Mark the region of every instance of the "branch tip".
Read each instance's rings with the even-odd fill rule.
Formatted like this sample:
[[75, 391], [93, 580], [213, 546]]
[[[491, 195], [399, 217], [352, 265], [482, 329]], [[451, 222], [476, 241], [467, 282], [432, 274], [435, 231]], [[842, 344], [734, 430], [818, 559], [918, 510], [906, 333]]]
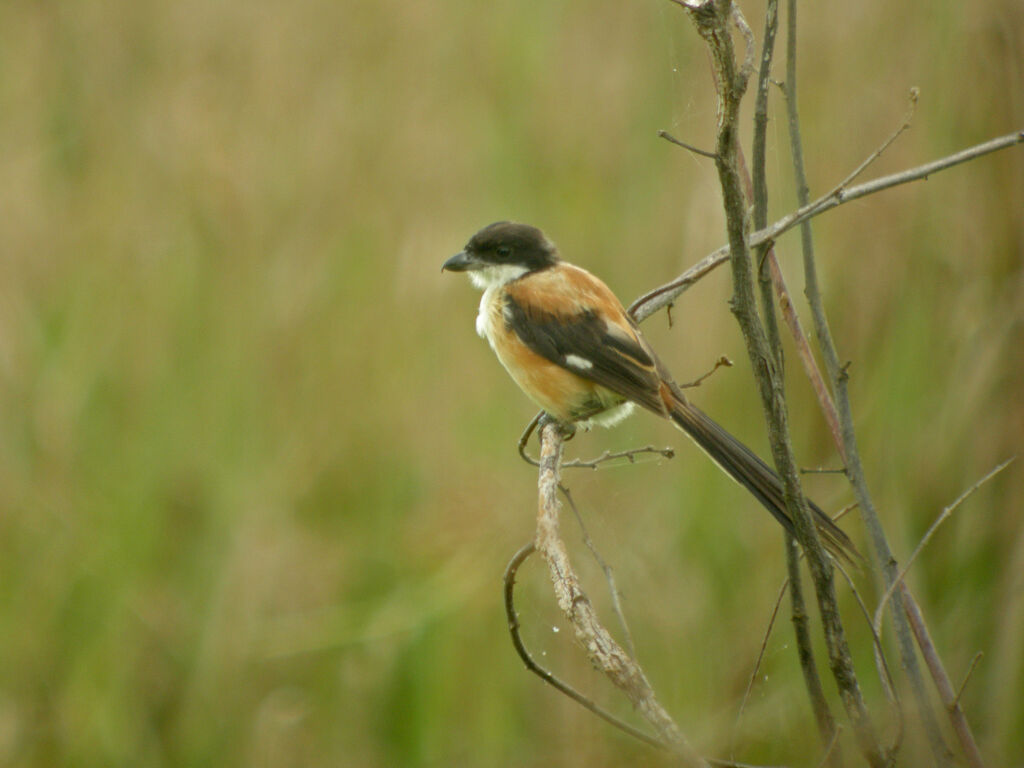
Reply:
[[712, 159], [716, 159], [716, 154], [699, 148], [678, 139], [664, 130], [658, 130], [657, 135], [671, 143], [681, 147], [695, 154]]

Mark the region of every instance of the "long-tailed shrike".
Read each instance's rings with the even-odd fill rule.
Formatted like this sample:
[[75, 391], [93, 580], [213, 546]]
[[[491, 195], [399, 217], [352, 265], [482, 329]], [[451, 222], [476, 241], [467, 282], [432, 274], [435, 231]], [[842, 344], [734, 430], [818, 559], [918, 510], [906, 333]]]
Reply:
[[[496, 222], [475, 233], [462, 251], [444, 262], [443, 271], [466, 272], [474, 285], [484, 291], [475, 325], [519, 387], [550, 416], [566, 425], [611, 426], [627, 416], [636, 404], [671, 421], [697, 443], [728, 475], [752, 493], [790, 533], [794, 526], [787, 511], [780, 478], [764, 461], [686, 399], [619, 300], [598, 277], [561, 259], [554, 244], [536, 227], [510, 222]], [[845, 533], [814, 503], [807, 500], [824, 543], [832, 553], [848, 559], [856, 550]]]

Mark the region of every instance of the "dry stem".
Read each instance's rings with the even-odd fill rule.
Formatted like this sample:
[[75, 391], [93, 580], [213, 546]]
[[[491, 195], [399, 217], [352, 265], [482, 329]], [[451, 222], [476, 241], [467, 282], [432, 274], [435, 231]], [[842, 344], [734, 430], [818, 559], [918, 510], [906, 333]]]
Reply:
[[611, 636], [598, 619], [596, 612], [585, 594], [570, 561], [567, 550], [559, 534], [559, 469], [564, 443], [560, 426], [550, 422], [542, 425], [540, 430], [541, 454], [538, 485], [539, 499], [535, 546], [548, 565], [557, 601], [593, 665], [607, 676], [627, 697], [640, 713], [655, 729], [663, 740], [687, 765], [704, 767], [708, 765], [689, 745], [681, 731], [657, 699], [641, 668]]

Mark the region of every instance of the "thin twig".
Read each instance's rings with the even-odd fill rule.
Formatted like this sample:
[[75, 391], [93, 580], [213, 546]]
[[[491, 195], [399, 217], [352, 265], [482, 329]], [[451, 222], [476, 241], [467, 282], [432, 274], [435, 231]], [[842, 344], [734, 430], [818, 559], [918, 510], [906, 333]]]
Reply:
[[716, 156], [713, 152], [709, 152], [682, 141], [676, 138], [664, 130], [658, 130], [657, 135], [662, 138], [695, 154], [708, 158], [714, 159]]
[[602, 464], [609, 461], [625, 458], [631, 464], [636, 463], [636, 457], [642, 454], [655, 454], [671, 460], [675, 455], [675, 450], [670, 447], [660, 448], [649, 445], [643, 447], [614, 452], [607, 450], [597, 457], [589, 460], [575, 459], [562, 464], [562, 468], [583, 468], [596, 469]]
[[953, 705], [958, 705], [964, 691], [978, 663], [984, 656], [984, 651], [979, 651], [974, 656], [965, 675], [964, 679], [959, 688], [953, 701]]
[[994, 468], [960, 495], [956, 500], [942, 510], [915, 548], [902, 569], [883, 595], [875, 611], [873, 624], [876, 632], [880, 631], [883, 614], [885, 607], [898, 585], [903, 583], [907, 573], [921, 552], [934, 535], [937, 529], [962, 503], [982, 486], [1014, 461], [1015, 457], [1011, 457]]
[[[667, 459], [673, 459], [676, 451], [670, 447], [660, 448], [649, 445], [644, 447], [614, 452], [607, 450], [597, 457], [590, 460], [575, 459], [562, 464], [562, 468], [581, 468], [596, 469], [603, 463], [617, 459], [625, 458], [632, 464], [636, 462], [636, 456], [643, 454], [657, 454]], [[521, 435], [517, 445], [517, 449], [520, 456], [526, 463], [536, 467], [540, 466], [540, 462], [528, 454], [526, 449], [529, 440], [538, 425], [546, 414], [542, 411], [536, 414]]]
[[521, 637], [519, 620], [514, 601], [514, 590], [517, 571], [524, 561], [537, 550], [532, 541], [520, 549], [513, 557], [506, 568], [503, 581], [504, 587], [504, 601], [509, 629], [513, 645], [528, 670], [540, 677], [543, 681], [620, 730], [651, 746], [663, 749], [670, 749], [666, 744], [629, 724], [605, 710], [590, 699], [537, 663], [527, 649]]
[[833, 752], [836, 748], [838, 744], [838, 740], [840, 732], [840, 728], [836, 727], [833, 732], [831, 739], [827, 747], [818, 764], [818, 768], [825, 765], [831, 758]]
[[856, 501], [847, 505], [834, 515], [832, 516], [833, 522], [837, 522], [859, 506]]
[[911, 87], [908, 96], [908, 106], [903, 123], [873, 152], [855, 169], [833, 189], [832, 193], [835, 194], [847, 187], [870, 165], [881, 156], [896, 139], [910, 127], [916, 108], [919, 97], [919, 91], [918, 87]]
[[721, 367], [732, 367], [734, 363], [726, 356], [720, 356], [711, 369], [696, 379], [686, 383], [677, 385], [682, 389], [694, 388], [699, 386], [712, 375]]
[[735, 740], [739, 730], [741, 720], [759, 674], [760, 668], [767, 649], [768, 642], [780, 609], [781, 604], [789, 585], [788, 577], [783, 582], [773, 606], [767, 627], [763, 635], [757, 658], [750, 675], [735, 718], [734, 729], [730, 752], [734, 754], [736, 747]]
[[539, 467], [539, 462], [526, 452], [526, 447], [530, 438], [535, 430], [538, 424], [545, 414], [544, 411], [540, 411], [532, 419], [522, 433], [517, 446], [519, 454], [524, 461], [532, 466]]

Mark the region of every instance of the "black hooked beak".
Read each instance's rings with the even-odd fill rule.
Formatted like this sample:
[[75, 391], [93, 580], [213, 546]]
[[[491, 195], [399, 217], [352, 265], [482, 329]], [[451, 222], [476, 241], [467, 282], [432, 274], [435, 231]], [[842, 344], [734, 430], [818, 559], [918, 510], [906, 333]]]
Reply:
[[464, 250], [450, 257], [442, 266], [442, 271], [464, 272], [484, 268], [486, 264], [473, 255]]

